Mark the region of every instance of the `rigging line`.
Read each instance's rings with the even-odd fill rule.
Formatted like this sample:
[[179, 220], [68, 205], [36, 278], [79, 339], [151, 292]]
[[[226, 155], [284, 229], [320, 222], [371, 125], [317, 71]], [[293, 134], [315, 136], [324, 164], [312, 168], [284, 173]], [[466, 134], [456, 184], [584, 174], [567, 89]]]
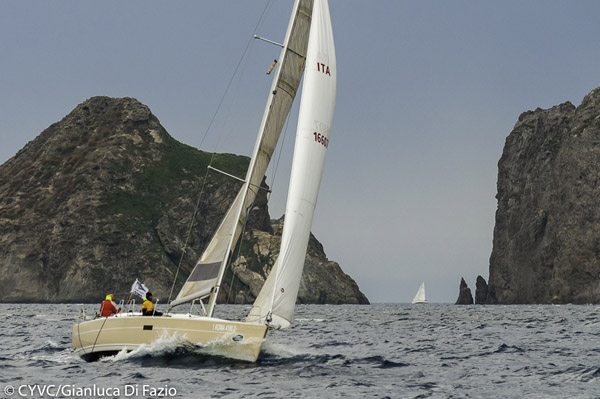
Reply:
[[[254, 28], [253, 34], [247, 43], [246, 47], [239, 60], [229, 82], [207, 127], [199, 147], [202, 147], [208, 133], [212, 127], [228, 93], [231, 89], [233, 83], [240, 70], [244, 70], [248, 59], [249, 50], [254, 42], [254, 37], [259, 28], [263, 24], [268, 10], [272, 4], [272, 0], [268, 0]], [[209, 161], [209, 169], [217, 156], [217, 151], [219, 144], [217, 143]], [[191, 230], [191, 226], [194, 221], [193, 217], [190, 226], [190, 231], [186, 240], [186, 246], [183, 251], [185, 254], [185, 248], [187, 248], [187, 244]], [[169, 301], [171, 298], [173, 289], [175, 284], [175, 280], [169, 296]], [[207, 171], [202, 189], [203, 193], [206, 182]], [[200, 201], [199, 197], [194, 216], [195, 216]], [[177, 273], [179, 271], [180, 265], [178, 265]]]
[[[279, 145], [279, 149], [276, 161], [272, 165], [271, 169], [273, 173], [270, 183], [269, 190], [267, 190], [267, 203], [269, 203], [270, 197], [274, 189], [276, 177], [280, 162], [283, 151], [283, 149], [289, 126], [290, 118], [288, 113], [284, 127], [282, 136]], [[274, 241], [271, 239], [268, 244], [268, 250], [270, 253]], [[270, 319], [271, 311], [270, 311], [267, 319]], [[273, 266], [275, 266], [276, 260], [275, 258]], [[267, 275], [273, 271], [273, 267]], [[267, 320], [268, 323], [271, 320]], [[272, 308], [272, 303], [270, 307]]]
[[[254, 200], [246, 209], [246, 217], [244, 218], [244, 222], [242, 226], [242, 229], [240, 233], [240, 239], [237, 246], [237, 255], [230, 258], [228, 266], [231, 270], [232, 274], [232, 277], [229, 289], [229, 293], [228, 296], [231, 296], [231, 291], [232, 291], [235, 274], [233, 270], [233, 264], [239, 257], [241, 253], [242, 244], [243, 240], [244, 233], [245, 233], [249, 217], [249, 214], [254, 206], [255, 202]], [[226, 302], [229, 303], [229, 301]]]
[[[247, 55], [251, 46], [254, 41], [254, 36], [263, 22], [271, 4], [271, 0], [268, 0], [256, 25], [253, 34], [250, 38], [242, 55], [227, 86], [207, 127], [201, 140], [199, 147], [202, 147], [205, 140], [216, 119], [216, 117], [220, 110], [238, 72], [247, 61]], [[168, 302], [171, 302], [171, 300], [176, 282], [187, 247], [191, 234], [192, 229], [206, 183], [209, 169], [207, 168], [202, 187], [188, 230], [185, 243], [182, 251], [182, 255], [178, 264], [176, 272], [170, 292]], [[209, 164], [211, 166], [217, 154], [216, 151], [212, 153]]]
[[270, 196], [274, 189], [276, 177], [279, 166], [283, 152], [283, 149], [288, 130], [289, 124], [289, 114], [284, 125], [283, 133], [282, 137], [279, 143], [279, 149], [276, 162], [273, 163], [271, 168], [273, 175], [270, 184], [267, 196], [267, 203], [270, 198]]
[[[283, 130], [283, 136], [281, 139], [281, 143], [278, 154], [277, 159], [273, 166], [273, 171], [272, 186], [276, 185], [275, 184], [275, 177], [280, 163], [283, 150], [284, 143], [287, 136], [290, 118], [288, 112], [288, 117], [286, 118], [285, 127]], [[265, 320], [269, 326], [272, 319], [272, 313], [274, 304], [275, 290], [277, 284], [276, 277], [273, 283], [273, 288], [271, 294], [271, 299], [269, 305], [269, 311], [267, 315]], [[276, 258], [270, 271], [269, 274], [274, 272], [277, 278], [278, 270], [274, 268], [276, 267], [278, 258]], [[273, 186], [269, 188], [271, 189], [267, 195], [268, 195], [267, 199], [268, 201], [273, 190]], [[270, 251], [273, 240], [269, 240], [269, 250]], [[280, 234], [282, 233], [283, 229], [282, 226]], [[285, 207], [283, 216], [285, 217]], [[285, 218], [284, 223], [285, 225]]]
[[246, 63], [247, 59], [247, 55], [254, 41], [254, 35], [262, 24], [264, 20], [268, 10], [271, 4], [271, 0], [269, 0], [265, 6], [261, 15], [254, 29], [253, 34], [248, 41], [246, 47], [241, 56], [238, 62], [230, 80], [228, 83], [226, 88], [208, 125], [200, 142], [199, 148], [201, 148], [208, 135], [208, 133], [212, 127], [215, 121], [217, 116], [232, 85], [238, 72], [241, 68]]
[[201, 189], [195, 207], [188, 229], [185, 242], [183, 247], [181, 256], [175, 274], [167, 303], [170, 303], [179, 272], [187, 249], [195, 219], [198, 212], [199, 206], [202, 199], [208, 176], [210, 170], [211, 169], [207, 168], [203, 181]]
[[[215, 148], [211, 155], [210, 161], [205, 174], [202, 186], [188, 230], [182, 253], [173, 282], [169, 296], [169, 302], [171, 301], [174, 289], [181, 266], [190, 238], [193, 225], [198, 212], [199, 207], [207, 181], [208, 174], [217, 155], [217, 148]], [[210, 130], [216, 119], [216, 117], [223, 105], [225, 99], [231, 88], [234, 81], [240, 70], [243, 70], [248, 58], [247, 55], [252, 44], [252, 40], [250, 40], [247, 45], [239, 61], [222, 97], [221, 98], [201, 141], [200, 146], [202, 146]], [[214, 146], [218, 148], [218, 143]]]
[[109, 316], [105, 317], [101, 327], [100, 328], [97, 335], [91, 350], [90, 353], [93, 353], [94, 350], [98, 339], [101, 332]]

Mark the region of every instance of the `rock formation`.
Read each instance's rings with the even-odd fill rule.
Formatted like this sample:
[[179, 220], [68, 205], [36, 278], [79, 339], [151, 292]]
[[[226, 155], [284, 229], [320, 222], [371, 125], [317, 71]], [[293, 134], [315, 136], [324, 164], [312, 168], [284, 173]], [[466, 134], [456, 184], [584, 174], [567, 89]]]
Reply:
[[[177, 142], [166, 131], [148, 107], [131, 98], [94, 97], [77, 106], [69, 115], [49, 127], [0, 167], [0, 288], [3, 302], [97, 302], [108, 292], [126, 296], [133, 281], [139, 277], [159, 298], [166, 302], [175, 279], [174, 294], [179, 290], [237, 192], [239, 183], [217, 173], [207, 173], [207, 163], [234, 175], [244, 176], [248, 158], [229, 154], [209, 154]], [[230, 289], [221, 289], [222, 299], [245, 304], [253, 299], [276, 254], [265, 250], [263, 242], [276, 242], [280, 221], [270, 221], [266, 200], [266, 189], [261, 191], [249, 218], [246, 236], [256, 239], [257, 244], [242, 252], [225, 284]], [[321, 245], [312, 236], [298, 301], [309, 303], [369, 303], [354, 281], [341, 270], [338, 264], [327, 259]]]
[[459, 295], [457, 300], [455, 304], [458, 305], [468, 305], [473, 304], [473, 297], [471, 291], [463, 277], [461, 280], [459, 290]]
[[498, 204], [490, 265], [488, 303], [510, 304], [551, 303], [600, 303], [600, 87], [586, 96], [577, 108], [569, 102], [547, 109], [539, 109], [523, 113], [507, 138], [501, 159], [498, 164], [497, 198]]
[[485, 280], [482, 276], [477, 276], [476, 283], [475, 304], [486, 304], [487, 302], [488, 290], [488, 286]]

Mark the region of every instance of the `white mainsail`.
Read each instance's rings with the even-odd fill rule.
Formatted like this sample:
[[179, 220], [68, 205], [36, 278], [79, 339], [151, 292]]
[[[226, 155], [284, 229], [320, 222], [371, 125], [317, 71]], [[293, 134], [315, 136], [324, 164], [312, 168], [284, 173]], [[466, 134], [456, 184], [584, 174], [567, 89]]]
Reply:
[[212, 316], [220, 283], [232, 248], [238, 240], [247, 216], [246, 211], [254, 201], [286, 120], [300, 83], [304, 69], [312, 14], [313, 0], [296, 0], [294, 6], [279, 59], [277, 71], [274, 77], [253, 153], [244, 184], [224, 219], [176, 298], [170, 305], [173, 306], [212, 294], [209, 303], [208, 314]]
[[412, 304], [423, 303], [427, 303], [427, 302], [425, 294], [425, 289], [424, 282], [422, 282], [415, 296], [412, 301]]
[[315, 0], [310, 35], [294, 151], [280, 253], [247, 319], [249, 321], [265, 321], [275, 328], [287, 327], [292, 321], [309, 239], [311, 227], [332, 127], [336, 93], [336, 58], [329, 9], [327, 1]]

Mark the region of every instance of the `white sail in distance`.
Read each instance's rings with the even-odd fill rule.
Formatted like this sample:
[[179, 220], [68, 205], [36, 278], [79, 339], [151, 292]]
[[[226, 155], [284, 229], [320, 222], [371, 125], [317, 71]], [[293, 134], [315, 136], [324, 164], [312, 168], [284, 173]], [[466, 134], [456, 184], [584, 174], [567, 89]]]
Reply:
[[423, 303], [427, 303], [425, 292], [425, 289], [424, 282], [422, 282], [415, 296], [412, 301], [412, 304]]
[[265, 321], [275, 328], [287, 327], [292, 321], [306, 254], [310, 232], [331, 133], [336, 94], [336, 60], [329, 8], [327, 0], [314, 0], [312, 19], [296, 136], [280, 253], [247, 319], [249, 321]]

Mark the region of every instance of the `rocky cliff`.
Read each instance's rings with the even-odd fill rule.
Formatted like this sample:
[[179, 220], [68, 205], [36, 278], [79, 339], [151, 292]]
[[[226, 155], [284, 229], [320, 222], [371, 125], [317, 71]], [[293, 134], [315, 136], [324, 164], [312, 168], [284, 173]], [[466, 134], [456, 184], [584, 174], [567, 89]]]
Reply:
[[[177, 142], [166, 131], [148, 107], [131, 98], [94, 97], [79, 105], [65, 118], [49, 127], [0, 167], [0, 302], [75, 302], [98, 301], [109, 291], [121, 296], [127, 295], [132, 282], [138, 278], [151, 288], [156, 297], [166, 300], [172, 287], [178, 265], [182, 264], [173, 290], [177, 293], [237, 192], [240, 183], [217, 173], [206, 172], [208, 164], [237, 176], [244, 176], [248, 158], [229, 154], [208, 154]], [[253, 300], [277, 253], [266, 249], [269, 243], [277, 243], [281, 221], [270, 221], [264, 189], [262, 193], [250, 215], [246, 235], [255, 245], [245, 246], [226, 280], [221, 301], [245, 303]], [[338, 264], [327, 259], [322, 247], [315, 238], [311, 237], [299, 298], [303, 303], [369, 303], [354, 281], [342, 271]]]
[[600, 303], [600, 87], [587, 95], [577, 108], [569, 102], [547, 109], [540, 109], [523, 113], [507, 138], [498, 167], [497, 197], [498, 204], [491, 257], [487, 303], [515, 304], [536, 303]]

